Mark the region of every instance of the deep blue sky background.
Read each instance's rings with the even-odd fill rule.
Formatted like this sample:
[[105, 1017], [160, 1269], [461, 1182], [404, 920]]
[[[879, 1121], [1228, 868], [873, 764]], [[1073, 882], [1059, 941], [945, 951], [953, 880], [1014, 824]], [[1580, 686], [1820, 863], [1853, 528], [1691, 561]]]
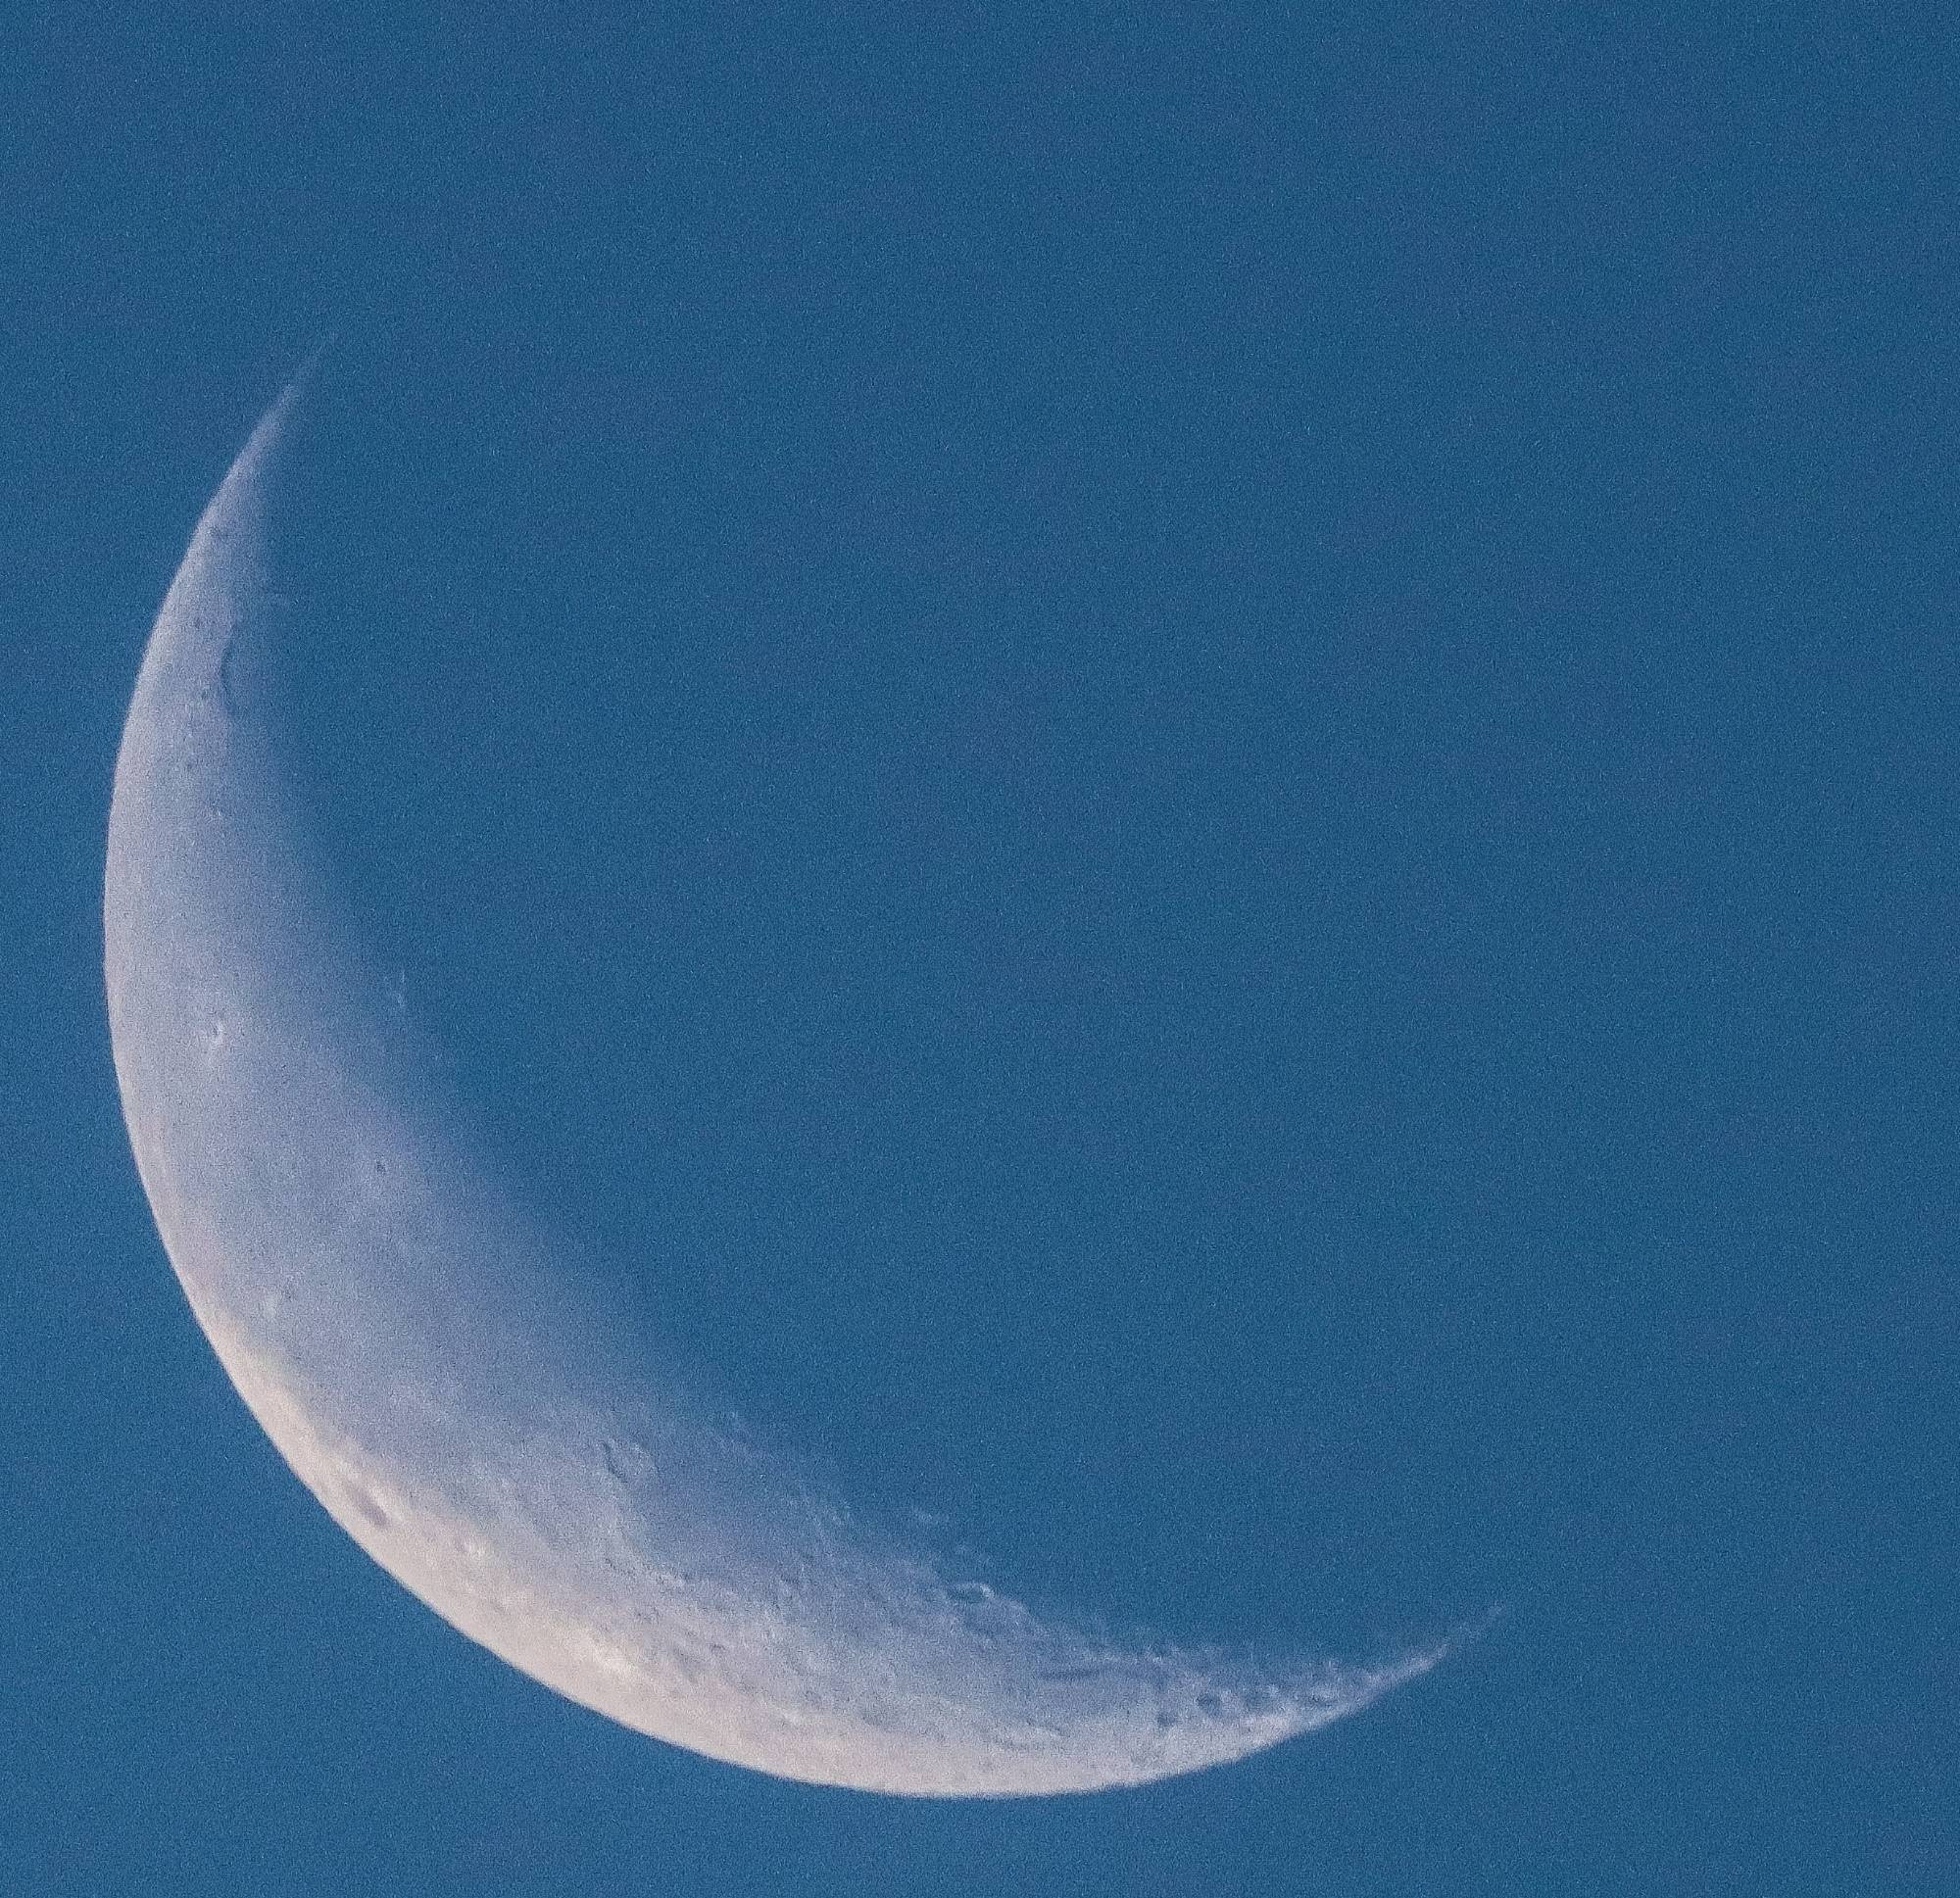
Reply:
[[[1954, 26], [1936, 7], [702, 7], [624, 9], [43, 7], [7, 32], [4, 406], [8, 1036], [0, 1462], [0, 1884], [31, 1894], [1199, 1892], [1869, 1894], [1960, 1887], [1953, 1778], [1955, 837]], [[194, 1328], [155, 1239], [122, 1134], [100, 1003], [99, 873], [112, 757], [142, 637], [198, 511], [264, 403], [328, 332], [295, 579], [318, 637], [299, 657], [294, 747], [350, 893], [535, 1192], [642, 1279], [673, 1336], [882, 1500], [937, 1511], [1021, 1589], [1183, 1630], [1356, 1648], [1504, 1604], [1483, 1641], [1360, 1720], [1235, 1770], [1084, 1802], [925, 1806], [792, 1787], [673, 1753], [558, 1701], [453, 1635], [346, 1542], [252, 1429]]]

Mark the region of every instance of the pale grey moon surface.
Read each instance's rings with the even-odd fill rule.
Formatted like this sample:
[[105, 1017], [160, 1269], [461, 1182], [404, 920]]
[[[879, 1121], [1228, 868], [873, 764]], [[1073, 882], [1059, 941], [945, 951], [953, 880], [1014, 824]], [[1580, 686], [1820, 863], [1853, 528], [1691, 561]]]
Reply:
[[1088, 1609], [1065, 1625], [964, 1577], [932, 1547], [869, 1529], [811, 1468], [720, 1423], [707, 1388], [645, 1347], [484, 1158], [310, 860], [257, 685], [267, 655], [305, 633], [268, 550], [291, 392], [262, 421], [207, 510], [159, 615], [126, 721], [111, 811], [105, 906], [107, 981], [115, 1060], [130, 1139], [161, 1235], [197, 1318], [244, 1400], [296, 1473], [361, 1548], [458, 1630], [561, 1694], [659, 1739], [789, 1778], [905, 1794], [1035, 1795], [1139, 1783], [1237, 1758], [1349, 1715], [1436, 1662], [1438, 1647], [1368, 1663], [1253, 1658], [1105, 1635]]

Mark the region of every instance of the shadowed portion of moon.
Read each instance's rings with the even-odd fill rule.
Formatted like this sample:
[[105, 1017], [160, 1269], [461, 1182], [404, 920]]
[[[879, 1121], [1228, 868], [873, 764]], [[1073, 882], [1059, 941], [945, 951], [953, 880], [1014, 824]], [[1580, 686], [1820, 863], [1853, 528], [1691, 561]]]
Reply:
[[958, 1574], [934, 1549], [870, 1527], [802, 1462], [724, 1426], [706, 1390], [635, 1341], [635, 1323], [502, 1182], [416, 1046], [388, 976], [350, 936], [295, 820], [261, 680], [296, 610], [278, 592], [267, 536], [292, 390], [262, 421], [207, 510], [160, 613], [127, 717], [111, 812], [105, 906], [107, 986], [116, 1064], [130, 1139], [163, 1240], [196, 1315], [242, 1397], [291, 1466], [357, 1544], [457, 1629], [568, 1698], [667, 1742], [791, 1778], [904, 1794], [1048, 1794], [1139, 1783], [1237, 1758], [1352, 1713], [1436, 1661], [1440, 1648], [1370, 1665], [1272, 1662], [1125, 1640], [1047, 1618]]

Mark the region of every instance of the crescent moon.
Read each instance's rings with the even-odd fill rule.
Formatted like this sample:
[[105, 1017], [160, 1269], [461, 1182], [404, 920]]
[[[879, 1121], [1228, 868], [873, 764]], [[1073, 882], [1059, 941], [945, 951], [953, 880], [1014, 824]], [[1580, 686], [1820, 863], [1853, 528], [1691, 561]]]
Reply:
[[1127, 1641], [1050, 1618], [959, 1575], [933, 1548], [864, 1524], [799, 1460], [727, 1428], [700, 1385], [626, 1340], [626, 1325], [484, 1158], [312, 861], [257, 684], [295, 613], [277, 590], [267, 533], [296, 384], [261, 421], [205, 511], [151, 634], [120, 748], [109, 827], [105, 901], [106, 979], [115, 1062], [129, 1138], [159, 1232], [197, 1319], [245, 1403], [301, 1481], [367, 1554], [463, 1633], [564, 1696], [662, 1741], [791, 1779], [909, 1795], [1049, 1794], [1135, 1784], [1235, 1759], [1351, 1714], [1439, 1658], [1435, 1648], [1365, 1666], [1320, 1661], [1273, 1665], [1220, 1651]]

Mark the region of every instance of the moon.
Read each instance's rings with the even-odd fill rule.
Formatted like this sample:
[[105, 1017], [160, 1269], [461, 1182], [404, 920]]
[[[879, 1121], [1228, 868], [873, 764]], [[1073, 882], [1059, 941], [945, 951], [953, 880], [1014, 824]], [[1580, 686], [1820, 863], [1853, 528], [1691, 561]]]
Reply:
[[1090, 1615], [1058, 1621], [971, 1580], [930, 1543], [868, 1522], [811, 1464], [731, 1427], [705, 1379], [667, 1362], [498, 1173], [313, 858], [262, 687], [271, 659], [305, 630], [279, 586], [270, 540], [297, 384], [262, 419], [202, 515], [152, 632], [121, 741], [108, 833], [105, 903], [106, 982], [115, 1064], [131, 1145], [162, 1240], [198, 1322], [243, 1400], [296, 1475], [363, 1550], [458, 1630], [562, 1695], [663, 1742], [787, 1778], [909, 1796], [1053, 1794], [1137, 1784], [1236, 1759], [1351, 1714], [1436, 1662], [1438, 1647], [1366, 1663], [1256, 1657], [1107, 1634]]

